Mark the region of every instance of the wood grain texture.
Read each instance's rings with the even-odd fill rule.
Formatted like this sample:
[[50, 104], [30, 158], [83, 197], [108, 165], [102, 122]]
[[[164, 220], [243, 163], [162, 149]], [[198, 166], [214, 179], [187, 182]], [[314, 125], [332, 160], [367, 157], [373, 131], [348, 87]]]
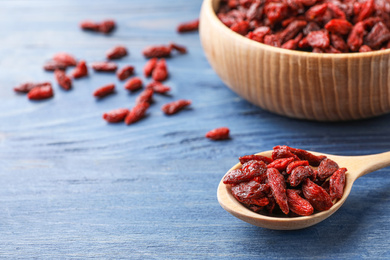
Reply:
[[221, 22], [215, 14], [220, 0], [206, 0], [202, 7], [200, 29], [201, 40], [207, 57], [211, 65], [226, 85], [238, 94], [250, 102], [267, 110], [278, 114], [296, 118], [323, 121], [337, 121], [367, 118], [385, 114], [390, 112], [390, 105], [388, 93], [390, 89], [390, 84], [387, 79], [390, 68], [390, 50], [377, 51], [366, 53], [342, 54], [321, 54], [287, 50], [270, 46], [253, 41], [232, 31]]
[[[279, 144], [332, 154], [349, 155], [373, 154], [390, 150], [390, 115], [359, 121], [335, 123], [324, 123], [296, 120], [272, 114], [245, 101], [227, 88], [208, 64], [196, 33], [178, 35], [175, 31], [177, 23], [197, 18], [202, 1], [156, 0], [77, 1], [73, 0], [43, 1], [1, 1], [0, 20], [3, 24], [0, 35], [0, 258], [7, 259], [294, 259], [387, 259], [390, 253], [389, 168], [383, 169], [358, 179], [349, 197], [341, 209], [323, 223], [304, 230], [289, 232], [273, 231], [256, 227], [235, 218], [220, 207], [216, 195], [218, 184], [223, 175], [236, 163], [239, 156], [268, 150]], [[104, 59], [105, 51], [117, 44], [128, 46], [130, 55], [118, 62], [120, 66], [130, 64], [136, 67], [137, 76], [142, 76], [141, 70], [146, 61], [141, 54], [143, 47], [153, 44], [167, 44], [170, 40], [188, 47], [190, 53], [167, 60], [170, 76], [166, 84], [172, 87], [171, 96], [157, 96], [146, 118], [134, 125], [108, 124], [101, 119], [102, 113], [118, 107], [132, 107], [138, 93], [130, 94], [123, 89], [123, 84], [110, 75], [91, 72], [89, 77], [75, 81], [73, 90], [67, 93], [54, 84], [55, 95], [53, 99], [40, 102], [29, 102], [24, 95], [16, 95], [11, 88], [27, 80], [49, 80], [54, 83], [53, 74], [42, 70], [42, 64], [56, 52], [67, 51], [89, 63]], [[85, 18], [100, 20], [108, 17], [116, 19], [119, 27], [111, 36], [105, 36], [82, 32], [78, 28], [78, 23]], [[191, 108], [171, 117], [165, 116], [159, 109], [164, 103], [182, 98], [192, 99]], [[206, 131], [224, 125], [231, 129], [231, 139], [223, 142], [213, 142], [203, 137]], [[93, 89], [110, 82], [117, 83], [117, 93], [97, 102], [92, 96]], [[315, 111], [307, 109], [304, 113], [311, 114]], [[382, 99], [383, 105], [390, 101]], [[301, 109], [298, 103], [294, 109]]]

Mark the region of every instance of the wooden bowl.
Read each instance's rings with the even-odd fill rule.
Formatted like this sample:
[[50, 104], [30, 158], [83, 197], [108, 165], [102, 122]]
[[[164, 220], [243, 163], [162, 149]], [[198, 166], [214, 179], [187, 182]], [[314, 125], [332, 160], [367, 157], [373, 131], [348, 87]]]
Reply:
[[390, 112], [390, 50], [383, 50], [364, 53], [342, 54], [321, 54], [290, 50], [269, 46], [246, 38], [232, 31], [219, 20], [215, 12], [218, 8], [220, 0], [204, 0], [201, 11], [200, 20], [200, 38], [207, 58], [212, 67], [226, 85], [239, 95], [250, 102], [266, 110], [285, 116], [303, 119], [326, 121], [337, 121], [367, 118]]

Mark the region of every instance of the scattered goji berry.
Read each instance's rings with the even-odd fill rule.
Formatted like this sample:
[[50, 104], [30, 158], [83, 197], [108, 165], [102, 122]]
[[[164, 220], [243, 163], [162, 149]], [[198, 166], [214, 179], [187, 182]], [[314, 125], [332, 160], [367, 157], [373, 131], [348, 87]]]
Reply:
[[115, 59], [119, 59], [127, 55], [128, 55], [128, 51], [127, 51], [126, 47], [122, 46], [115, 46], [107, 51], [106, 55], [107, 59], [111, 59], [109, 60]]
[[187, 48], [181, 45], [179, 45], [175, 43], [173, 43], [173, 42], [169, 44], [169, 46], [170, 48], [175, 50], [182, 54], [186, 54], [187, 52]]
[[99, 29], [99, 24], [93, 21], [89, 20], [85, 20], [81, 22], [80, 23], [80, 28], [84, 30], [94, 31], [98, 31]]
[[51, 98], [54, 94], [51, 84], [47, 84], [45, 85], [37, 86], [30, 90], [27, 95], [30, 100], [39, 100]]
[[210, 139], [213, 140], [224, 140], [229, 139], [229, 132], [230, 132], [229, 128], [225, 127], [220, 127], [215, 129], [214, 129], [207, 132], [205, 136], [205, 137]]
[[179, 99], [181, 100], [174, 101], [166, 104], [161, 107], [161, 109], [166, 115], [170, 115], [175, 114], [183, 109], [188, 106], [191, 105], [191, 101], [189, 100]]
[[125, 119], [125, 122], [127, 125], [132, 124], [144, 118], [146, 112], [150, 105], [148, 104], [150, 103], [143, 102], [141, 103], [137, 103], [130, 111], [127, 115]]
[[146, 89], [139, 94], [136, 100], [136, 104], [141, 103], [148, 103], [148, 104], [152, 103], [154, 91], [153, 90], [153, 89], [148, 88], [150, 89]]
[[119, 80], [124, 80], [128, 78], [129, 77], [134, 74], [134, 67], [129, 65], [127, 65], [123, 67], [117, 71], [117, 76]]
[[126, 89], [130, 91], [135, 91], [141, 88], [142, 88], [143, 84], [142, 79], [138, 77], [133, 77], [125, 82], [124, 87]]
[[168, 86], [164, 85], [160, 82], [156, 81], [154, 81], [150, 83], [145, 87], [151, 89], [156, 93], [161, 94], [165, 94], [171, 90], [172, 89]]
[[65, 70], [68, 66], [67, 64], [60, 62], [52, 60], [50, 60], [45, 63], [43, 67], [45, 71], [55, 71], [56, 69]]
[[156, 58], [169, 57], [171, 54], [171, 47], [163, 45], [156, 45], [152, 46], [149, 46], [143, 49], [142, 54], [147, 58]]
[[23, 83], [13, 88], [15, 92], [23, 93], [27, 93], [34, 88], [37, 87], [48, 85], [52, 85], [51, 84], [50, 82], [36, 82], [38, 83], [32, 82], [25, 82], [27, 83]]
[[93, 96], [94, 96], [98, 98], [102, 98], [113, 93], [114, 93], [115, 89], [115, 84], [108, 84], [101, 87], [100, 87], [93, 92]]
[[112, 110], [103, 114], [103, 119], [110, 123], [115, 123], [124, 121], [125, 118], [130, 111], [129, 109], [125, 108], [120, 108], [118, 109]]
[[199, 19], [198, 19], [191, 21], [182, 23], [178, 25], [177, 30], [177, 32], [182, 33], [196, 31], [198, 30], [199, 23]]
[[80, 60], [76, 66], [72, 73], [73, 78], [79, 78], [84, 77], [88, 75], [88, 69], [85, 61], [84, 60]]
[[66, 75], [65, 71], [57, 69], [54, 73], [55, 77], [56, 80], [59, 85], [65, 90], [70, 90], [72, 86], [72, 82], [71, 78]]
[[110, 33], [115, 29], [116, 25], [115, 21], [113, 20], [107, 19], [109, 20], [105, 20], [98, 24], [98, 31], [103, 33], [106, 34]]
[[63, 64], [67, 66], [76, 66], [77, 62], [75, 58], [71, 54], [64, 52], [61, 52], [57, 53], [51, 58], [55, 61], [59, 63]]
[[144, 67], [144, 73], [145, 77], [149, 77], [153, 74], [152, 73], [156, 66], [158, 59], [156, 58], [151, 58], [153, 59], [148, 60]]
[[165, 59], [163, 57], [162, 59], [158, 60], [156, 65], [152, 73], [152, 76], [153, 80], [161, 82], [167, 79], [168, 77], [168, 71]]
[[113, 62], [94, 62], [93, 64], [92, 62], [92, 67], [95, 71], [102, 72], [115, 72], [117, 69], [117, 64]]

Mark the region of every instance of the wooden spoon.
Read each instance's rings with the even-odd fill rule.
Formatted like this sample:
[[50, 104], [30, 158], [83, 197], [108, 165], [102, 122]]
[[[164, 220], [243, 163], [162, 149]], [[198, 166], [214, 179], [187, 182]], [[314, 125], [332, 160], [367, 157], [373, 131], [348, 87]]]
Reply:
[[[290, 217], [272, 217], [253, 212], [245, 207], [236, 200], [231, 193], [231, 185], [225, 185], [221, 179], [217, 193], [219, 204], [227, 211], [238, 218], [253, 225], [265, 228], [279, 230], [293, 230], [305, 228], [317, 224], [330, 216], [339, 209], [346, 200], [351, 190], [354, 181], [365, 174], [378, 170], [385, 167], [390, 166], [390, 152], [372, 155], [358, 156], [341, 156], [310, 152], [316, 155], [324, 155], [333, 160], [341, 167], [346, 167], [348, 170], [346, 174], [346, 182], [343, 197], [332, 206], [329, 210], [316, 213], [310, 216]], [[264, 156], [271, 157], [272, 151], [257, 153]], [[230, 171], [241, 167], [240, 162], [228, 171]]]

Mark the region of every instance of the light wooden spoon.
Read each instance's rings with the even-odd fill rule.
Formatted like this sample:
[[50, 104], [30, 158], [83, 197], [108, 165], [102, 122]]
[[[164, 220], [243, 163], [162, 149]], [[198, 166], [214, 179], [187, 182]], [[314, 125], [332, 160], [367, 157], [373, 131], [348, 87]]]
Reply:
[[[220, 205], [227, 211], [238, 218], [253, 225], [265, 228], [279, 230], [293, 230], [305, 228], [317, 224], [330, 216], [339, 209], [346, 200], [351, 190], [354, 181], [365, 174], [378, 170], [385, 167], [390, 166], [390, 152], [372, 155], [358, 156], [341, 156], [310, 152], [316, 155], [324, 155], [338, 163], [339, 167], [345, 167], [347, 168], [345, 189], [342, 198], [333, 205], [329, 210], [317, 213], [310, 216], [290, 217], [272, 217], [253, 212], [245, 207], [236, 200], [231, 193], [231, 185], [226, 185], [221, 181], [218, 187], [217, 195]], [[264, 156], [271, 157], [272, 151], [257, 153]], [[228, 171], [242, 167], [241, 166], [240, 162]]]

